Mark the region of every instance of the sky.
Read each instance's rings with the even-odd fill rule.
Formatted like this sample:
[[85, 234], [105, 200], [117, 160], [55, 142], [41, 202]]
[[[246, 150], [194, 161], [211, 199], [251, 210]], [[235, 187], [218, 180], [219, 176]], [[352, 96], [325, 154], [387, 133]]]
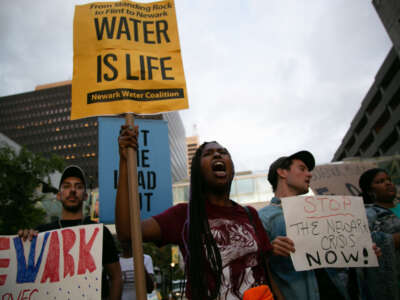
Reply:
[[[237, 171], [250, 171], [266, 170], [276, 158], [306, 149], [313, 153], [317, 164], [330, 163], [371, 85], [392, 44], [370, 0], [232, 0], [228, 1], [204, 0], [175, 0], [179, 34], [190, 108], [180, 112], [188, 137], [198, 133], [201, 142], [215, 140], [230, 151]], [[72, 79], [73, 59], [72, 33], [74, 5], [90, 3], [94, 1], [28, 0], [0, 1], [0, 97], [32, 91], [37, 85]]]

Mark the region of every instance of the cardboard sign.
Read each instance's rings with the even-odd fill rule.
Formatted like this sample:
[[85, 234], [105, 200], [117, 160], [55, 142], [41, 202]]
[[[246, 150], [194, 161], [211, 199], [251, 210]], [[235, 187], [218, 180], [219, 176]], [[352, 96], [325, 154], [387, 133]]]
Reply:
[[360, 193], [360, 189], [358, 184], [361, 174], [367, 170], [377, 166], [372, 162], [345, 162], [343, 163], [337, 163], [321, 165], [316, 166], [312, 172], [312, 176], [310, 184], [311, 188], [316, 195], [341, 195], [358, 196]]
[[75, 7], [74, 25], [74, 64], [72, 86], [72, 98], [71, 119], [75, 119], [93, 116], [112, 115], [131, 112], [139, 114], [151, 114], [187, 108], [188, 104], [186, 87], [181, 56], [174, 2], [173, 0], [148, 3], [138, 3], [124, 0], [117, 2], [96, 2], [85, 5], [79, 5]]
[[296, 271], [300, 271], [327, 267], [331, 268], [354, 267], [369, 267], [378, 266], [377, 258], [372, 248], [372, 242], [362, 198], [358, 197], [342, 196], [299, 196], [295, 197], [282, 198], [282, 206], [285, 220], [287, 235], [295, 244], [296, 252], [291, 254], [292, 261]]
[[[145, 219], [157, 214], [172, 206], [172, 186], [169, 145], [168, 136], [168, 127], [166, 122], [161, 120], [135, 119], [135, 125], [139, 126], [137, 162], [139, 197], [141, 212], [141, 219]], [[104, 223], [114, 223], [115, 213], [115, 201], [117, 188], [119, 163], [118, 137], [120, 128], [126, 122], [121, 118], [104, 118], [99, 118], [99, 180], [100, 220]]]
[[341, 195], [358, 196], [361, 191], [359, 187], [359, 179], [362, 173], [371, 168], [381, 168], [387, 171], [393, 182], [397, 188], [397, 199], [400, 199], [400, 155], [392, 155], [394, 156], [365, 159], [358, 161], [350, 161], [320, 165], [316, 166], [312, 173], [312, 178], [310, 184], [311, 188], [316, 195]]
[[0, 300], [13, 300], [70, 299], [90, 299], [97, 300], [101, 298], [103, 225], [99, 224], [71, 227], [41, 233], [31, 241], [22, 242], [18, 236], [0, 236]]

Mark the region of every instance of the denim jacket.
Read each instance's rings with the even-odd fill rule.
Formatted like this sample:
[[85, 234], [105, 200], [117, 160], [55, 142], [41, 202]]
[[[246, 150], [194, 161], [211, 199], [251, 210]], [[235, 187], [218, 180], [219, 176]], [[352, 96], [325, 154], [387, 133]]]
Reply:
[[[286, 299], [313, 300], [320, 300], [320, 298], [317, 280], [314, 270], [304, 271], [295, 271], [292, 261], [290, 257], [272, 256], [270, 259], [270, 268], [279, 287], [285, 298]], [[275, 197], [271, 200], [271, 204], [263, 208], [259, 211], [259, 215], [264, 227], [267, 232], [270, 239], [272, 241], [278, 236], [286, 236], [286, 228], [280, 199]], [[330, 278], [340, 292], [346, 299], [350, 299], [346, 289], [347, 275], [345, 272], [341, 272], [336, 269], [328, 268], [326, 270]]]
[[362, 287], [363, 295], [363, 299], [383, 299], [400, 300], [400, 251], [394, 247], [392, 234], [400, 231], [400, 219], [389, 209], [373, 204], [366, 204], [366, 211], [372, 238], [376, 245], [382, 250], [382, 255], [379, 259], [379, 267], [373, 268], [360, 268], [358, 271], [359, 280]]

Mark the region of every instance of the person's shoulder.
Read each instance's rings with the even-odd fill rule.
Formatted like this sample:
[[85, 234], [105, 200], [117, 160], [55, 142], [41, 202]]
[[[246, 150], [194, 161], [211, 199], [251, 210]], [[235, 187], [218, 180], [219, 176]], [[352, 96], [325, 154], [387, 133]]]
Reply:
[[258, 212], [253, 206], [247, 205], [246, 206], [242, 206], [244, 207], [242, 208], [246, 210], [246, 214], [250, 214], [251, 218], [252, 218], [257, 222], [259, 222], [260, 218], [260, 216]]
[[170, 225], [171, 221], [176, 221], [178, 222], [183, 220], [186, 218], [188, 210], [188, 204], [186, 203], [180, 203], [170, 207], [164, 211], [157, 215], [151, 217], [157, 221], [159, 225], [163, 224], [164, 225]]
[[237, 209], [241, 210], [245, 210], [247, 214], [247, 212], [250, 212], [253, 216], [257, 215], [257, 210], [253, 207], [249, 205], [241, 206], [243, 205], [239, 205], [238, 204]]
[[103, 234], [104, 238], [106, 238], [110, 237], [112, 240], [112, 234], [110, 230], [105, 224], [101, 223], [93, 223], [96, 224], [103, 225]]
[[366, 204], [365, 207], [367, 214], [374, 215], [379, 215], [388, 211], [387, 209], [383, 208], [380, 207], [374, 204]]
[[283, 219], [283, 214], [282, 209], [281, 207], [273, 203], [269, 204], [258, 211], [259, 216], [264, 225], [273, 223], [280, 219], [281, 216]]
[[187, 209], [188, 205], [188, 203], [179, 203], [175, 205], [172, 207], [178, 210], [185, 209]]
[[273, 204], [274, 203], [270, 203], [268, 204], [259, 210], [259, 214], [268, 214], [281, 211], [281, 207]]
[[251, 211], [257, 214], [258, 214], [258, 209], [257, 209], [253, 206], [250, 205], [248, 206]]
[[383, 219], [394, 214], [391, 210], [374, 204], [369, 204], [371, 205], [365, 205], [367, 217], [369, 220], [372, 219]]
[[184, 215], [187, 213], [188, 205], [187, 203], [180, 203], [173, 206], [172, 206], [162, 213], [160, 214], [167, 214], [180, 215]]

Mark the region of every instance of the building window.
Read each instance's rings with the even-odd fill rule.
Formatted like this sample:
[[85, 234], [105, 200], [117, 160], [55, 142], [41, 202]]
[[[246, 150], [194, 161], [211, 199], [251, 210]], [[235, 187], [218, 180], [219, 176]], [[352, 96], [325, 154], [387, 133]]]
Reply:
[[390, 112], [387, 110], [389, 109], [385, 109], [384, 113], [382, 114], [375, 124], [373, 128], [376, 133], [378, 134], [388, 121], [390, 117]]
[[393, 112], [396, 109], [400, 102], [400, 86], [397, 91], [390, 101], [389, 104], [389, 106]]
[[254, 183], [251, 177], [246, 179], [240, 179], [236, 180], [236, 184], [237, 192], [238, 195], [243, 194], [249, 194], [254, 192]]
[[372, 143], [374, 139], [374, 138], [372, 133], [370, 133], [361, 145], [360, 148], [364, 153], [368, 148], [369, 148]]
[[345, 148], [346, 151], [350, 151], [350, 150], [353, 146], [355, 142], [355, 138], [356, 137], [352, 136], [346, 145]]
[[391, 82], [396, 75], [400, 68], [400, 62], [398, 58], [396, 58], [392, 65], [387, 72], [384, 77], [381, 83], [382, 88], [385, 89], [389, 86]]
[[382, 99], [382, 95], [381, 95], [380, 91], [378, 91], [371, 101], [366, 110], [369, 115], [371, 115], [374, 111], [377, 106], [381, 100]]
[[398, 141], [399, 137], [399, 136], [396, 129], [395, 128], [392, 132], [385, 140], [382, 144], [380, 148], [382, 150], [382, 154], [386, 154], [394, 144]]
[[356, 134], [361, 134], [359, 133], [363, 130], [367, 123], [367, 118], [368, 117], [364, 116], [362, 118], [355, 129]]

